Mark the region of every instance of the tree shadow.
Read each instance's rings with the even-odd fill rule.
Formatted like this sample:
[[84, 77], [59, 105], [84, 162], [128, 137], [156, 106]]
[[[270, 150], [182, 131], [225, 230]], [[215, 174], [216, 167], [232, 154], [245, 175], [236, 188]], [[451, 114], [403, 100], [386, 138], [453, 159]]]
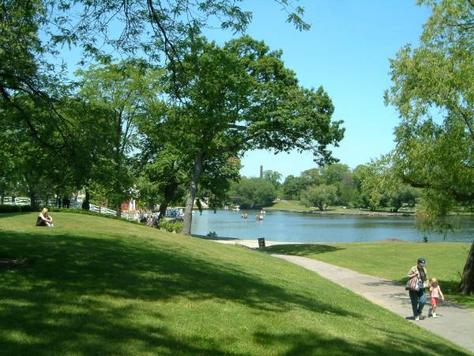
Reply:
[[303, 256], [307, 256], [324, 253], [332, 252], [345, 249], [343, 248], [329, 245], [317, 244], [289, 244], [287, 245], [276, 245], [260, 249], [265, 252], [290, 255]]
[[278, 355], [372, 355], [376, 356], [381, 355], [417, 355], [426, 354], [426, 350], [431, 350], [433, 354], [446, 355], [468, 355], [448, 345], [440, 342], [435, 344], [420, 338], [413, 340], [413, 336], [409, 332], [403, 333], [393, 333], [381, 328], [376, 328], [379, 332], [380, 338], [369, 341], [365, 340], [354, 340], [354, 342], [348, 342], [347, 338], [337, 337], [331, 337], [309, 330], [301, 329], [291, 333], [280, 333], [260, 332], [254, 334], [255, 342], [259, 344], [264, 345], [270, 349], [277, 348], [282, 350]]
[[[147, 352], [170, 354], [176, 349], [189, 354], [224, 354], [223, 345], [215, 343], [212, 338], [201, 340], [178, 337], [165, 328], [130, 323], [134, 311], [125, 305], [134, 301], [147, 302], [161, 301], [172, 302], [177, 298], [185, 298], [189, 300], [217, 300], [242, 304], [258, 312], [280, 313], [293, 308], [301, 308], [316, 313], [329, 313], [342, 316], [361, 317], [347, 309], [340, 308], [303, 293], [292, 293], [253, 274], [248, 273], [231, 264], [218, 264], [192, 253], [180, 253], [177, 247], [159, 249], [150, 240], [138, 239], [136, 244], [119, 238], [109, 239], [86, 237], [75, 235], [41, 235], [0, 231], [0, 254], [7, 256], [20, 256], [29, 260], [28, 266], [12, 270], [0, 270], [0, 329], [7, 330], [23, 337], [15, 339], [0, 335], [1, 348], [16, 354], [33, 352], [39, 355], [71, 350], [86, 354], [101, 354], [126, 352], [128, 342], [140, 343]], [[104, 301], [104, 298], [127, 301], [124, 306]], [[153, 319], [163, 320], [163, 314], [153, 310]]]

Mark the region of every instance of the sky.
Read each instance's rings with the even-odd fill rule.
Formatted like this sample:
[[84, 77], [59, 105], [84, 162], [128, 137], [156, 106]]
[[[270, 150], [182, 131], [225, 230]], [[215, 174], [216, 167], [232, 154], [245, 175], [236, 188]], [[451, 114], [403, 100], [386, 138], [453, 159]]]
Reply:
[[[302, 86], [309, 88], [323, 87], [332, 99], [335, 106], [334, 120], [344, 120], [345, 137], [333, 151], [335, 157], [352, 168], [388, 153], [395, 147], [393, 131], [399, 120], [395, 108], [384, 106], [383, 93], [391, 86], [389, 58], [394, 58], [399, 49], [407, 44], [417, 45], [422, 28], [430, 13], [429, 8], [416, 6], [416, 0], [301, 0], [297, 3], [305, 8], [305, 20], [311, 24], [311, 30], [301, 33], [285, 21], [286, 15], [273, 0], [248, 0], [242, 5], [254, 12], [253, 21], [247, 32], [254, 38], [265, 41], [272, 49], [282, 49], [285, 65], [295, 71]], [[275, 155], [268, 151], [259, 150], [246, 153], [243, 158], [241, 174], [245, 176], [258, 176], [262, 164], [264, 170], [279, 171], [283, 177], [290, 175], [298, 176], [302, 171], [316, 167], [311, 152], [299, 153], [295, 152]], [[209, 37], [219, 42], [226, 38], [220, 32], [208, 32]]]
[[[333, 120], [344, 120], [345, 138], [332, 150], [334, 156], [352, 169], [388, 153], [395, 147], [393, 131], [399, 120], [398, 115], [394, 108], [385, 106], [383, 98], [384, 92], [391, 87], [389, 60], [395, 57], [398, 50], [407, 44], [417, 45], [424, 24], [430, 14], [430, 9], [416, 5], [416, 0], [301, 0], [292, 2], [305, 8], [304, 20], [311, 24], [311, 30], [300, 32], [286, 22], [286, 14], [274, 0], [243, 0], [241, 7], [253, 12], [253, 20], [246, 33], [259, 40], [264, 40], [272, 50], [282, 50], [284, 64], [295, 72], [301, 85], [308, 88], [323, 87], [332, 99], [335, 107]], [[242, 157], [241, 176], [259, 176], [261, 164], [264, 170], [272, 170], [281, 173], [284, 178], [289, 175], [299, 176], [302, 171], [316, 167], [311, 152], [300, 153], [296, 152], [276, 154], [270, 151], [259, 150], [248, 152]], [[206, 30], [205, 35], [221, 44], [232, 37], [229, 33], [219, 30]], [[63, 50], [70, 64], [79, 61], [80, 52]]]

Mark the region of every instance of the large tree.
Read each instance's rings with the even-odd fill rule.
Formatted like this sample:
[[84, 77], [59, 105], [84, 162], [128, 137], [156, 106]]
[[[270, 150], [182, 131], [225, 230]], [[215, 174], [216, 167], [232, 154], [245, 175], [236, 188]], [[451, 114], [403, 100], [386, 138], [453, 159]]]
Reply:
[[[395, 151], [395, 157], [399, 172], [404, 180], [414, 186], [425, 188], [428, 215], [434, 217], [446, 214], [453, 204], [463, 204], [472, 206], [474, 202], [474, 2], [462, 0], [418, 1], [431, 7], [433, 12], [424, 28], [420, 44], [417, 48], [406, 46], [400, 50], [395, 59], [391, 61], [392, 87], [386, 94], [386, 101], [397, 108], [402, 120], [396, 131], [397, 147]], [[474, 293], [474, 240], [464, 270], [460, 287], [463, 293]]]
[[[341, 122], [332, 122], [331, 117], [334, 109], [330, 99], [323, 89], [309, 90], [299, 86], [294, 72], [286, 68], [281, 59], [281, 52], [271, 51], [264, 43], [245, 37], [229, 41], [222, 48], [199, 37], [191, 40], [187, 52], [181, 63], [182, 70], [170, 79], [169, 97], [179, 103], [167, 121], [170, 127], [170, 138], [187, 157], [191, 157], [193, 163], [190, 169], [189, 195], [186, 206], [184, 232], [189, 234], [191, 227], [191, 213], [199, 182], [208, 161], [223, 155], [237, 156], [250, 149], [261, 148], [273, 149], [278, 152], [294, 149], [313, 151], [316, 161], [321, 163], [332, 159], [329, 145], [336, 145], [342, 139], [343, 130], [340, 126]], [[179, 93], [174, 92], [174, 81], [178, 83]]]
[[109, 200], [117, 211], [119, 217], [121, 212], [120, 207], [122, 202], [129, 197], [133, 181], [129, 161], [130, 156], [136, 147], [137, 123], [139, 117], [147, 114], [149, 110], [148, 104], [154, 102], [154, 98], [159, 95], [159, 79], [161, 75], [161, 71], [150, 67], [139, 61], [125, 61], [103, 66], [93, 66], [87, 70], [78, 72], [80, 79], [80, 86], [79, 97], [91, 106], [100, 108], [109, 114], [108, 122], [98, 129], [108, 133], [109, 154], [103, 156], [102, 165], [102, 172], [108, 176], [104, 180]]

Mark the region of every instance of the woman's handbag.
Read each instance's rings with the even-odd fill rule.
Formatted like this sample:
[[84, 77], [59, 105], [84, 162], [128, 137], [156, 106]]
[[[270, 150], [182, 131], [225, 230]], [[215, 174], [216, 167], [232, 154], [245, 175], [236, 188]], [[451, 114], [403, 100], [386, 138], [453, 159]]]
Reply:
[[419, 291], [422, 287], [423, 285], [423, 281], [417, 277], [416, 276], [408, 280], [406, 287], [407, 290], [415, 291]]

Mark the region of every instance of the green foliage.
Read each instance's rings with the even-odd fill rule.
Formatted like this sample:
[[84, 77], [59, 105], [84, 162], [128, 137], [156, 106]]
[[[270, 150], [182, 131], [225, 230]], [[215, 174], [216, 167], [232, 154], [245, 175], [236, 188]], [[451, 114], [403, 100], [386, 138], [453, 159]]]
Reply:
[[161, 219], [159, 223], [159, 228], [162, 229], [163, 229], [168, 232], [181, 233], [183, 228], [183, 222], [177, 221], [172, 222]]
[[321, 181], [328, 185], [332, 185], [336, 187], [337, 191], [334, 203], [338, 205], [348, 205], [355, 200], [356, 191], [354, 186], [353, 181], [352, 173], [349, 167], [344, 164], [336, 163], [325, 166], [320, 169]]
[[263, 179], [267, 180], [272, 183], [272, 184], [277, 190], [280, 188], [281, 184], [281, 180], [282, 176], [279, 172], [270, 170], [267, 170], [263, 172]]
[[283, 198], [286, 199], [293, 200], [297, 200], [300, 198], [300, 194], [302, 189], [302, 184], [300, 177], [296, 177], [292, 175], [288, 175], [282, 185]]
[[28, 205], [23, 206], [15, 205], [0, 205], [0, 213], [11, 213], [26, 212], [30, 212], [37, 211], [37, 209]]
[[137, 122], [139, 117], [147, 114], [148, 106], [154, 103], [160, 86], [158, 81], [161, 75], [161, 71], [154, 69], [140, 61], [129, 60], [121, 62], [98, 66], [91, 66], [88, 70], [76, 72], [80, 77], [80, 88], [79, 97], [90, 105], [99, 108], [108, 113], [108, 117], [100, 129], [109, 135], [105, 141], [108, 145], [108, 151], [102, 156], [101, 164], [97, 167], [95, 183], [102, 184], [109, 202], [115, 208], [119, 207], [121, 202], [130, 197], [133, 178], [129, 160], [130, 155], [137, 147]]
[[[391, 62], [392, 86], [386, 93], [386, 102], [392, 104], [399, 112], [402, 120], [396, 131], [396, 143], [395, 158], [400, 176], [411, 185], [425, 189], [425, 207], [423, 216], [424, 226], [428, 227], [437, 225], [443, 227], [443, 218], [436, 224], [436, 216], [444, 216], [453, 202], [470, 206], [474, 204], [474, 28], [474, 5], [472, 1], [454, 0], [427, 1], [419, 2], [428, 5], [432, 8], [432, 14], [426, 24], [418, 47], [405, 46]], [[474, 240], [473, 247], [466, 263], [461, 288], [466, 293], [474, 293]]]
[[[179, 68], [168, 67], [167, 93], [169, 101], [168, 109], [163, 118], [161, 127], [167, 138], [180, 153], [184, 160], [189, 181], [189, 191], [185, 214], [185, 233], [190, 233], [191, 223], [191, 209], [205, 175], [213, 175], [232, 158], [238, 157], [247, 150], [259, 148], [272, 149], [279, 152], [295, 149], [312, 151], [317, 161], [332, 161], [329, 145], [336, 145], [342, 138], [344, 132], [339, 121], [331, 121], [334, 109], [330, 99], [323, 89], [308, 90], [299, 86], [294, 72], [285, 67], [281, 59], [281, 52], [275, 52], [262, 42], [246, 36], [225, 43], [222, 47], [201, 37], [190, 36]], [[175, 105], [184, 101], [187, 105]]]
[[242, 177], [240, 181], [232, 185], [229, 195], [233, 203], [239, 205], [243, 209], [255, 208], [260, 207], [270, 206], [276, 198], [277, 196], [275, 188], [271, 182], [267, 180], [258, 178], [250, 178]]
[[[50, 36], [53, 43], [81, 46], [87, 55], [104, 62], [110, 61], [117, 53], [128, 55], [143, 52], [148, 56], [149, 60], [157, 62], [165, 56], [177, 69], [181, 58], [180, 45], [190, 37], [201, 33], [208, 28], [217, 26], [224, 30], [229, 30], [232, 34], [245, 32], [252, 19], [252, 13], [241, 6], [240, 1], [224, 0], [199, 0], [195, 1], [177, 0], [163, 2], [134, 0], [123, 2], [116, 2], [105, 0], [97, 0], [93, 2], [89, 0], [47, 0], [51, 15], [48, 19], [50, 24], [46, 32]], [[308, 30], [310, 25], [303, 20], [304, 8], [286, 0], [274, 0], [287, 15], [287, 22], [291, 23], [299, 30]]]
[[397, 149], [395, 151], [395, 158], [401, 177], [412, 185], [445, 193], [460, 203], [472, 204], [474, 200], [474, 114], [474, 32], [471, 24], [474, 18], [472, 4], [465, 1], [455, 0], [428, 3], [433, 9], [433, 13], [426, 25], [418, 48], [404, 47], [391, 63], [393, 87], [386, 93], [386, 101], [397, 108], [401, 115], [402, 121], [396, 130]]
[[305, 191], [302, 192], [301, 197], [302, 202], [308, 207], [317, 207], [320, 211], [324, 211], [328, 205], [335, 203], [337, 192], [337, 187], [331, 185], [323, 184], [308, 187]]
[[296, 177], [289, 175], [285, 180], [282, 185], [283, 197], [286, 199], [295, 200], [300, 199], [302, 191], [306, 189], [312, 185], [317, 185], [321, 183], [320, 171], [316, 167], [302, 172], [300, 176]]
[[396, 212], [404, 205], [413, 207], [420, 193], [417, 190], [402, 182], [393, 164], [392, 156], [386, 155], [365, 165], [358, 166], [354, 171], [354, 180], [359, 193], [359, 202], [360, 206], [374, 210], [384, 207], [389, 207]]

